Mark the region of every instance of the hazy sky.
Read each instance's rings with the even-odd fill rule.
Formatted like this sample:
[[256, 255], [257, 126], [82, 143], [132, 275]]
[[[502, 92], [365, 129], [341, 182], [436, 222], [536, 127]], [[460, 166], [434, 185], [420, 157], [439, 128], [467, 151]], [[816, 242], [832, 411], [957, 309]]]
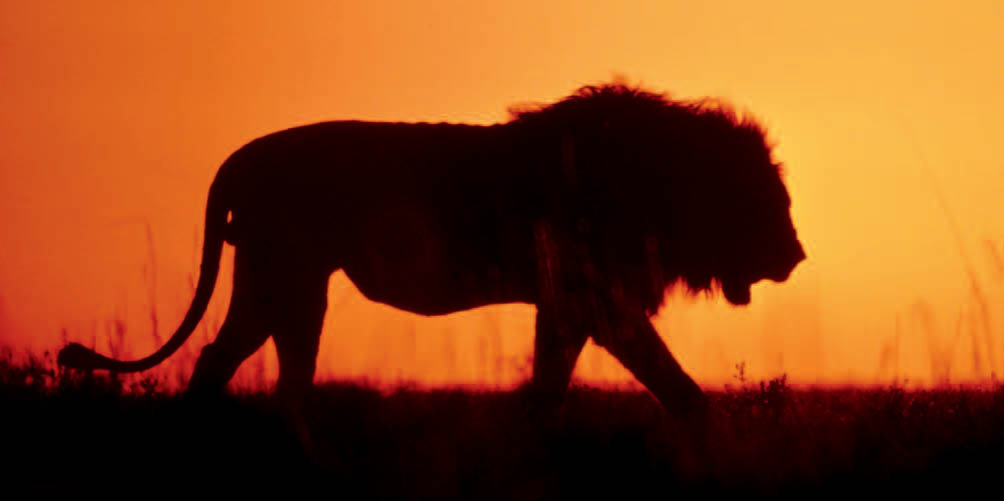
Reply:
[[[918, 383], [985, 379], [1004, 368], [1004, 154], [1003, 4], [999, 2], [846, 2], [821, 7], [812, 2], [470, 2], [332, 2], [112, 1], [2, 2], [0, 9], [0, 344], [39, 350], [58, 348], [62, 332], [106, 351], [120, 321], [127, 354], [142, 355], [154, 347], [150, 313], [155, 310], [161, 336], [173, 330], [188, 305], [197, 264], [205, 196], [215, 170], [230, 152], [257, 136], [289, 126], [330, 119], [495, 123], [513, 103], [552, 101], [585, 84], [608, 81], [615, 75], [679, 97], [722, 96], [765, 122], [785, 169], [797, 228], [809, 256], [786, 284], [759, 284], [748, 309], [729, 308], [722, 299], [671, 300], [656, 323], [680, 362], [706, 386], [730, 381], [736, 363], [745, 362], [752, 378], [788, 374], [795, 383], [888, 382], [898, 375]], [[533, 313], [528, 306], [503, 306], [427, 320], [369, 303], [339, 274], [334, 277], [320, 363], [320, 377], [365, 377], [384, 382], [511, 384], [528, 375]], [[578, 375], [593, 381], [624, 381], [624, 373], [611, 358], [592, 348], [584, 355]], [[223, 318], [228, 287], [220, 286], [205, 329], [189, 343], [194, 354]]]

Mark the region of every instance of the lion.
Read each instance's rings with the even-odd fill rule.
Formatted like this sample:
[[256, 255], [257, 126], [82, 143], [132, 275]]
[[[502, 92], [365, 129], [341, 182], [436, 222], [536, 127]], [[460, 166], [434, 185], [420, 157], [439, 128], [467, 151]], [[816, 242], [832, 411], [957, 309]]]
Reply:
[[441, 315], [492, 304], [524, 303], [537, 306], [532, 374], [528, 386], [540, 401], [560, 404], [581, 350], [589, 338], [620, 361], [668, 411], [685, 411], [702, 405], [704, 393], [674, 358], [651, 324], [670, 287], [680, 283], [691, 292], [719, 292], [734, 306], [749, 304], [751, 284], [766, 279], [782, 283], [805, 256], [790, 217], [790, 199], [761, 125], [715, 100], [683, 101], [620, 83], [583, 87], [560, 101], [513, 111], [508, 122], [490, 125], [332, 121], [286, 129], [254, 140], [228, 156], [209, 188], [199, 280], [190, 308], [173, 336], [151, 356], [135, 361], [113, 360], [73, 342], [61, 350], [57, 361], [66, 367], [126, 372], [148, 370], [174, 353], [190, 336], [206, 310], [215, 285], [224, 242], [235, 246], [233, 290], [228, 313], [215, 339], [201, 350], [186, 392], [222, 392], [240, 364], [273, 337], [280, 365], [276, 394], [296, 404], [312, 386], [330, 275], [341, 269], [366, 298], [421, 315]]

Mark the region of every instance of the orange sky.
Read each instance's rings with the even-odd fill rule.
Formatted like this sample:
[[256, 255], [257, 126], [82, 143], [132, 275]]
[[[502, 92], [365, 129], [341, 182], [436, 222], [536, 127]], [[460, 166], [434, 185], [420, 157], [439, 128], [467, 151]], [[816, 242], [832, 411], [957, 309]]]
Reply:
[[[756, 286], [751, 308], [733, 309], [720, 300], [672, 299], [655, 323], [683, 365], [707, 388], [728, 382], [741, 361], [752, 379], [786, 374], [797, 383], [889, 383], [896, 377], [916, 383], [983, 381], [1004, 369], [1004, 261], [1004, 221], [1004, 67], [1002, 60], [1004, 8], [1000, 2], [843, 2], [838, 6], [815, 6], [813, 2], [530, 2], [226, 2], [0, 1], [0, 344], [37, 350], [58, 348], [62, 332], [108, 351], [107, 335], [122, 321], [127, 352], [139, 356], [151, 349], [151, 297], [162, 336], [173, 330], [189, 303], [208, 185], [223, 158], [250, 139], [281, 128], [327, 119], [496, 122], [513, 103], [554, 100], [585, 84], [608, 80], [615, 74], [680, 97], [719, 96], [754, 112], [766, 125], [786, 167], [796, 226], [809, 256], [787, 283]], [[531, 306], [498, 306], [446, 317], [421, 318], [367, 302], [340, 273], [331, 283], [331, 307], [321, 348], [320, 377], [368, 378], [378, 382], [513, 384], [528, 375], [533, 313]], [[611, 358], [591, 346], [581, 361], [577, 376], [593, 382], [630, 380]], [[218, 326], [226, 303], [226, 287], [218, 287], [208, 324]], [[201, 330], [186, 347], [194, 354], [206, 339]]]

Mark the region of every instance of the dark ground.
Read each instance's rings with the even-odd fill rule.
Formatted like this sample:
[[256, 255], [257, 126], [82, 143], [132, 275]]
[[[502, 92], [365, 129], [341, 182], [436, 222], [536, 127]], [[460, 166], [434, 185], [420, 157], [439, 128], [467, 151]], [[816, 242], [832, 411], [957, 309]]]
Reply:
[[781, 379], [710, 394], [711, 412], [706, 447], [693, 439], [695, 430], [666, 416], [648, 394], [573, 388], [559, 422], [552, 426], [531, 425], [531, 413], [521, 392], [399, 391], [390, 395], [348, 384], [320, 385], [312, 395], [307, 412], [313, 450], [305, 453], [264, 394], [245, 395], [211, 403], [193, 403], [159, 391], [153, 382], [126, 390], [109, 378], [51, 373], [37, 365], [19, 365], [0, 362], [0, 418], [4, 484], [30, 484], [37, 488], [108, 490], [131, 483], [171, 488], [203, 480], [219, 485], [314, 485], [332, 496], [347, 495], [369, 499], [400, 498], [549, 499], [565, 497], [668, 498], [680, 495], [805, 496], [891, 495], [948, 493], [954, 496], [986, 486], [997, 497], [1004, 472], [1004, 388], [907, 391], [900, 389], [793, 390]]

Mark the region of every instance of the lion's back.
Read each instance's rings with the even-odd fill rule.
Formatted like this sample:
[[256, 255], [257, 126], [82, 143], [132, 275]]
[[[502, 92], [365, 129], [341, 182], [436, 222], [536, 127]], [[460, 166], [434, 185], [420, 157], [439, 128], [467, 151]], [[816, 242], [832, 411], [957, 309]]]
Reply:
[[517, 191], [529, 189], [529, 184], [516, 179], [506, 134], [501, 126], [378, 123], [346, 121], [321, 123], [285, 130], [257, 139], [236, 153], [220, 173], [232, 192], [233, 224], [245, 242], [262, 242], [259, 247], [272, 246], [323, 255], [335, 267], [344, 269], [359, 289], [371, 299], [423, 314], [439, 314], [497, 302], [527, 301], [533, 280], [531, 209], [525, 204], [532, 198]]

